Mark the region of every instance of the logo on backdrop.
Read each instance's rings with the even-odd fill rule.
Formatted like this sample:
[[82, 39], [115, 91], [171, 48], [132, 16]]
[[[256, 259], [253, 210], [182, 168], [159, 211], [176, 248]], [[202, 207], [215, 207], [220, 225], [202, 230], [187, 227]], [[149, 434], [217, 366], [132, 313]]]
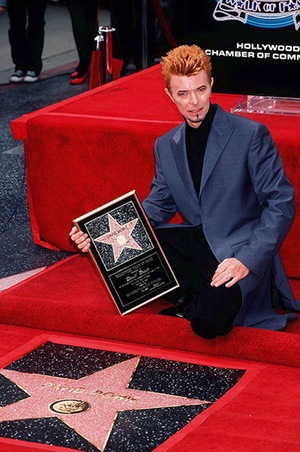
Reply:
[[300, 0], [281, 0], [263, 1], [241, 0], [216, 0], [217, 4], [213, 14], [214, 19], [221, 21], [235, 20], [260, 28], [281, 28], [294, 25], [295, 29], [299, 31], [300, 25]]

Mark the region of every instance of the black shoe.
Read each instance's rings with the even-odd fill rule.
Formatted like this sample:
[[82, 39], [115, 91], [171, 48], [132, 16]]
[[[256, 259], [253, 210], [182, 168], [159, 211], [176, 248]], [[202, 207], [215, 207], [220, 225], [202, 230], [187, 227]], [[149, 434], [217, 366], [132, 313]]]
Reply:
[[184, 311], [183, 303], [178, 303], [178, 304], [172, 307], [164, 309], [159, 312], [160, 315], [164, 315], [169, 316], [180, 318], [185, 318]]

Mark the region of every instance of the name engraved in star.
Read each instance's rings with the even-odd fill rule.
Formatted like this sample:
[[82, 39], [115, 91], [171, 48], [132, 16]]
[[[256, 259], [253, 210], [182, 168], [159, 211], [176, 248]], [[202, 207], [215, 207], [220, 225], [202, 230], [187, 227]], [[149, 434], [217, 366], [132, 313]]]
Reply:
[[[129, 394], [127, 395], [118, 394], [114, 392], [109, 391], [105, 392], [100, 389], [96, 389], [89, 394], [92, 396], [97, 396], [102, 398], [127, 402], [134, 402], [141, 398], [139, 397], [133, 396]], [[68, 387], [60, 383], [46, 382], [42, 386], [42, 387], [50, 390], [63, 392], [71, 394], [83, 394], [89, 392], [83, 387]]]
[[55, 391], [59, 391], [64, 392], [78, 394], [85, 393], [86, 391], [87, 390], [83, 387], [72, 387], [70, 388], [60, 383], [55, 383], [48, 381], [50, 382], [45, 382], [42, 386], [43, 388], [50, 389]]
[[130, 395], [120, 395], [113, 392], [104, 392], [100, 390], [95, 390], [92, 395], [95, 396], [95, 395], [100, 396], [103, 398], [110, 398], [113, 400], [115, 400], [127, 402], [134, 402], [141, 398], [139, 397], [138, 397]]

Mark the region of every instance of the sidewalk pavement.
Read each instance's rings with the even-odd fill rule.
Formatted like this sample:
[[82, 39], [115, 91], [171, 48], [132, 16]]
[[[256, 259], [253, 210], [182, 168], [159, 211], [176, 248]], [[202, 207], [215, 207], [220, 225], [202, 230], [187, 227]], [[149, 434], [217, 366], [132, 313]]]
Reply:
[[[64, 258], [69, 254], [61, 251], [54, 251], [35, 245], [32, 240], [26, 193], [25, 168], [23, 144], [13, 138], [10, 128], [11, 120], [38, 109], [84, 92], [88, 89], [88, 83], [81, 85], [69, 85], [69, 73], [76, 67], [78, 60], [69, 13], [63, 2], [49, 2], [46, 12], [45, 42], [43, 56], [43, 69], [38, 83], [8, 83], [9, 77], [14, 70], [14, 66], [11, 59], [8, 37], [9, 22], [7, 13], [0, 17], [0, 100], [1, 104], [0, 119], [0, 225], [1, 240], [0, 245], [0, 292], [5, 289]], [[110, 25], [110, 15], [108, 11], [100, 10], [99, 21], [100, 25]]]

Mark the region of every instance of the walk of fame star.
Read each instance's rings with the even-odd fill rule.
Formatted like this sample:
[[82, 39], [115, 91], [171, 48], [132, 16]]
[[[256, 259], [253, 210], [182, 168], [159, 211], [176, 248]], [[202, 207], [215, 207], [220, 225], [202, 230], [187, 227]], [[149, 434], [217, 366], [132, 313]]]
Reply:
[[97, 242], [108, 244], [112, 246], [113, 248], [114, 261], [117, 262], [124, 248], [129, 248], [137, 250], [142, 250], [139, 244], [135, 241], [131, 235], [134, 228], [139, 219], [137, 218], [123, 225], [119, 224], [109, 213], [108, 215], [109, 227], [109, 232], [106, 233], [94, 239]]
[[97, 448], [103, 452], [118, 413], [130, 410], [147, 410], [155, 408], [206, 405], [212, 404], [209, 401], [128, 388], [133, 374], [141, 357], [135, 357], [77, 380], [59, 377], [21, 372], [5, 369], [1, 371], [4, 376], [27, 392], [30, 397], [0, 408], [0, 422], [7, 421], [40, 418], [47, 418], [55, 416], [77, 432]]

